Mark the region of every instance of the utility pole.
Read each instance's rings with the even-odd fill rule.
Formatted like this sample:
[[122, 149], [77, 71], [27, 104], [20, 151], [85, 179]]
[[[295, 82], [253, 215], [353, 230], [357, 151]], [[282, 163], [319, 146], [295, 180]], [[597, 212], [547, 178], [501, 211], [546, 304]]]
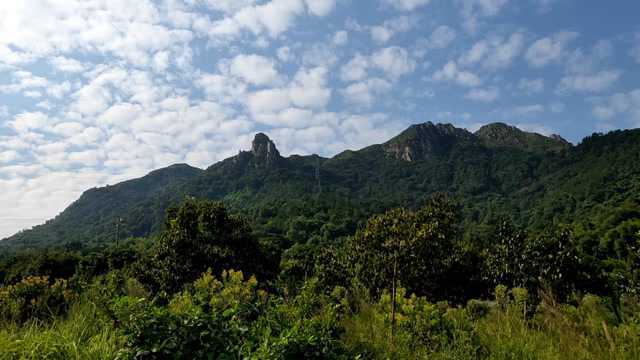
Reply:
[[120, 226], [122, 222], [122, 218], [118, 218], [117, 220], [116, 227], [116, 249], [120, 248], [119, 247], [120, 230]]
[[316, 165], [315, 174], [317, 181], [318, 193], [319, 195], [322, 191], [321, 185], [320, 170], [320, 160], [319, 155], [316, 159]]

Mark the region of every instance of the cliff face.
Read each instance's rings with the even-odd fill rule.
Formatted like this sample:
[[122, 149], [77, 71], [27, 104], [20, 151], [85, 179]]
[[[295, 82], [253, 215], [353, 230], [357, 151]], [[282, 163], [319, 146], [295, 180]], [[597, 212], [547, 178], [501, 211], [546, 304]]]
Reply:
[[257, 133], [252, 143], [252, 147], [250, 152], [252, 153], [255, 159], [257, 164], [272, 165], [280, 161], [282, 158], [274, 143], [268, 136], [263, 133]]
[[258, 168], [265, 168], [274, 166], [282, 162], [284, 159], [280, 154], [274, 142], [264, 133], [257, 133], [254, 138], [251, 149], [248, 151], [242, 151], [236, 156], [230, 159], [232, 163], [243, 168], [250, 166]]

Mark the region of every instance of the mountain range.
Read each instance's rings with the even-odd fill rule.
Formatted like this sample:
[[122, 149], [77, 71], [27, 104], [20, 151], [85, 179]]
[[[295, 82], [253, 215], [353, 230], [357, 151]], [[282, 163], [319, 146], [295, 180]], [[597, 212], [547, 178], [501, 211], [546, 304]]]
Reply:
[[640, 130], [619, 130], [604, 134], [594, 134], [573, 145], [557, 135], [546, 136], [521, 130], [503, 123], [491, 123], [472, 133], [452, 125], [427, 123], [412, 126], [383, 144], [372, 145], [356, 151], [347, 150], [329, 159], [315, 155], [282, 157], [272, 139], [263, 133], [256, 134], [250, 150], [214, 164], [203, 170], [184, 164], [178, 164], [154, 171], [143, 177], [104, 187], [90, 189], [61, 213], [44, 224], [14, 235], [0, 242], [0, 246], [17, 248], [61, 245], [76, 242], [84, 244], [106, 244], [119, 238], [150, 236], [164, 227], [165, 210], [189, 197], [195, 197], [221, 200], [234, 210], [247, 215], [261, 237], [284, 243], [304, 241], [314, 236], [328, 238], [350, 235], [369, 215], [394, 207], [418, 207], [433, 193], [445, 192], [459, 204], [465, 224], [482, 224], [505, 216], [527, 228], [540, 228], [550, 224], [577, 222], [587, 226], [608, 209], [614, 209], [638, 200], [640, 193]]

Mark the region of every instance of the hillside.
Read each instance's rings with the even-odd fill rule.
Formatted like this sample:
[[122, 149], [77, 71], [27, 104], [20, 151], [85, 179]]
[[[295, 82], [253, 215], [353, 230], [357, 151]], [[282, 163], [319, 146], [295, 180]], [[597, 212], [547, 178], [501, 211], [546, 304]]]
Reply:
[[506, 214], [517, 222], [533, 227], [550, 222], [577, 222], [590, 219], [602, 212], [602, 207], [615, 208], [640, 195], [640, 160], [640, 130], [619, 131], [604, 135], [595, 135], [574, 146], [558, 136], [549, 137], [524, 131], [501, 123], [490, 124], [473, 133], [449, 124], [426, 123], [412, 126], [387, 142], [355, 151], [346, 151], [329, 159], [316, 156], [281, 156], [275, 144], [264, 134], [257, 134], [250, 149], [202, 170], [185, 165], [175, 165], [155, 171], [141, 178], [106, 187], [89, 190], [59, 215], [45, 224], [15, 235], [1, 242], [6, 247], [37, 247], [75, 242], [90, 244], [108, 243], [116, 239], [116, 225], [121, 218], [120, 236], [146, 236], [162, 229], [165, 209], [182, 201], [188, 196], [222, 200], [233, 209], [247, 214], [253, 219], [256, 231], [279, 242], [298, 242], [314, 236], [330, 238], [349, 235], [370, 215], [397, 206], [419, 207], [434, 192], [448, 192], [461, 206], [466, 224], [482, 223]]

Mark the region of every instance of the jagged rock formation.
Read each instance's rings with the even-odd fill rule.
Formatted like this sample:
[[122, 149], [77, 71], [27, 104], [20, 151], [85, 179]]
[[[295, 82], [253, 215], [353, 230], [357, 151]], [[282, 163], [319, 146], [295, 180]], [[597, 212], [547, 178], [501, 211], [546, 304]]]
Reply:
[[465, 129], [459, 129], [450, 124], [435, 124], [428, 122], [421, 124], [413, 125], [396, 137], [384, 144], [385, 152], [392, 157], [409, 162], [426, 159], [430, 157], [448, 153], [455, 146], [511, 147], [529, 151], [558, 151], [565, 150], [572, 145], [556, 134], [548, 137], [540, 134], [523, 131], [515, 127], [502, 123], [494, 123], [483, 126], [473, 134]]
[[272, 165], [280, 161], [282, 158], [280, 154], [275, 145], [268, 136], [263, 133], [256, 134], [252, 143], [251, 153], [253, 154], [258, 164]]
[[400, 159], [409, 162], [424, 159], [430, 156], [445, 153], [454, 145], [460, 143], [469, 143], [473, 141], [473, 135], [464, 129], [455, 128], [452, 124], [438, 124], [436, 125], [431, 122], [413, 125], [396, 137], [384, 144], [386, 153], [397, 159]]
[[486, 146], [495, 147], [503, 146], [504, 147], [511, 147], [536, 151], [560, 151], [565, 150], [571, 146], [565, 139], [557, 135], [545, 136], [540, 134], [523, 131], [513, 126], [502, 123], [493, 123], [481, 127], [474, 135], [478, 137]]

